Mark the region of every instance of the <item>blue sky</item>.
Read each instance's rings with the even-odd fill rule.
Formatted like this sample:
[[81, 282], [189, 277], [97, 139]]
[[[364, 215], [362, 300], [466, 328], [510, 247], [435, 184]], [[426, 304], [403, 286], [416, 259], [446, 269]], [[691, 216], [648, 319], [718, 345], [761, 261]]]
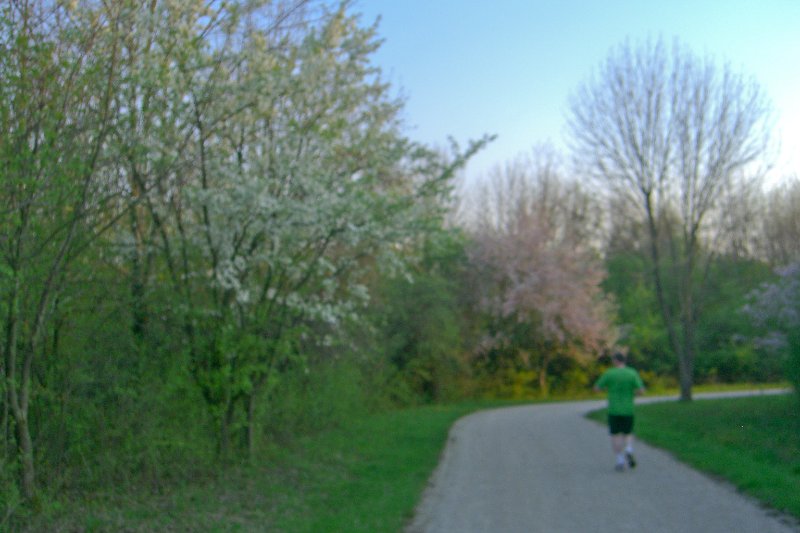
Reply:
[[429, 144], [445, 146], [448, 135], [463, 144], [488, 132], [499, 137], [470, 163], [466, 171], [469, 179], [481, 178], [493, 167], [531, 150], [535, 144], [549, 141], [560, 149], [565, 149], [565, 120], [570, 94], [593, 73], [611, 49], [629, 39], [635, 42], [649, 38], [678, 39], [697, 54], [711, 56], [720, 65], [728, 61], [735, 70], [754, 76], [772, 101], [781, 151], [776, 174], [800, 174], [800, 0], [719, 0], [707, 1], [561, 0], [354, 0], [353, 11], [362, 13], [365, 25], [381, 17], [377, 32], [386, 41], [373, 58], [388, 80], [406, 99], [405, 116], [409, 136]]

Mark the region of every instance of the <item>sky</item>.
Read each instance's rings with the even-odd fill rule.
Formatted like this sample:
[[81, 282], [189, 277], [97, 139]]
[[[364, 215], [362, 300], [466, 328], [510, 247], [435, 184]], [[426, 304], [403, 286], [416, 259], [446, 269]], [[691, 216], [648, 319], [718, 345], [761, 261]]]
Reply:
[[612, 49], [628, 40], [633, 43], [662, 38], [668, 44], [677, 39], [697, 55], [711, 57], [719, 67], [728, 62], [734, 71], [754, 77], [773, 105], [774, 137], [780, 148], [772, 178], [800, 174], [800, 0], [595, 0], [355, 0], [352, 10], [361, 14], [363, 25], [374, 23], [379, 16], [378, 34], [385, 42], [372, 58], [396, 92], [405, 98], [404, 119], [409, 137], [430, 145], [446, 147], [450, 136], [463, 145], [486, 134], [497, 134], [497, 139], [471, 160], [465, 171], [468, 180], [481, 180], [490, 170], [532, 150], [538, 144], [549, 143], [566, 154], [566, 121], [570, 96], [596, 71]]

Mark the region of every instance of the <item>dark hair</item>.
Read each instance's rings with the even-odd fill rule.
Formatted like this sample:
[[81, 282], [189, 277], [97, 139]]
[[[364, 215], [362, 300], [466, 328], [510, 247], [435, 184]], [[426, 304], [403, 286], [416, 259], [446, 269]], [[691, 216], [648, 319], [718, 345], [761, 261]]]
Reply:
[[625, 354], [620, 351], [616, 351], [611, 358], [615, 361], [624, 363], [626, 361], [626, 357]]

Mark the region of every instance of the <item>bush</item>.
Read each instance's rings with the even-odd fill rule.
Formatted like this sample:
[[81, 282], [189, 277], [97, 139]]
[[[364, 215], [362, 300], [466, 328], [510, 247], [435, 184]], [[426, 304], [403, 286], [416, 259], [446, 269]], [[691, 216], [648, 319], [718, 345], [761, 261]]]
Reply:
[[10, 463], [5, 459], [0, 459], [0, 531], [5, 531], [8, 523], [13, 518], [20, 519], [19, 513], [21, 509], [23, 501], [17, 485], [16, 478], [18, 474], [18, 468], [16, 463]]
[[326, 361], [311, 365], [298, 365], [283, 375], [261, 406], [259, 416], [264, 435], [268, 439], [289, 440], [299, 434], [308, 434], [339, 425], [348, 419], [356, 417], [366, 412], [368, 408], [368, 402], [364, 391], [362, 371], [355, 363], [347, 361]]
[[678, 385], [677, 379], [672, 375], [659, 375], [652, 371], [644, 370], [638, 372], [649, 393], [662, 393], [666, 391], [676, 389]]

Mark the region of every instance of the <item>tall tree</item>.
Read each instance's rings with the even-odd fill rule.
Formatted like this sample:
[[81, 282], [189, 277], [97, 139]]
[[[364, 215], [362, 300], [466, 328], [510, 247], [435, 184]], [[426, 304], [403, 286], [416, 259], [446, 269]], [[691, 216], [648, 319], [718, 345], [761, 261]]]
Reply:
[[723, 192], [737, 189], [739, 182], [760, 178], [762, 174], [760, 163], [768, 148], [769, 109], [757, 83], [726, 67], [719, 69], [711, 60], [698, 58], [677, 44], [668, 52], [661, 41], [634, 46], [626, 44], [611, 52], [595, 77], [579, 88], [571, 103], [569, 125], [575, 154], [586, 170], [611, 192], [634, 208], [635, 217], [646, 222], [653, 283], [672, 349], [677, 357], [682, 400], [691, 400], [695, 351], [695, 328], [700, 310], [696, 296], [704, 281], [710, 222], [722, 205]]
[[6, 401], [13, 421], [21, 473], [21, 492], [29, 500], [36, 496], [33, 440], [30, 429], [33, 376], [52, 322], [53, 311], [70, 265], [116, 219], [114, 199], [120, 194], [118, 185], [106, 169], [105, 144], [114, 119], [113, 98], [118, 68], [118, 21], [112, 11], [99, 13], [88, 25], [77, 24], [66, 8], [51, 2], [14, 2], [0, 13], [0, 167], [2, 171], [0, 221], [0, 297], [3, 311], [2, 374]]

